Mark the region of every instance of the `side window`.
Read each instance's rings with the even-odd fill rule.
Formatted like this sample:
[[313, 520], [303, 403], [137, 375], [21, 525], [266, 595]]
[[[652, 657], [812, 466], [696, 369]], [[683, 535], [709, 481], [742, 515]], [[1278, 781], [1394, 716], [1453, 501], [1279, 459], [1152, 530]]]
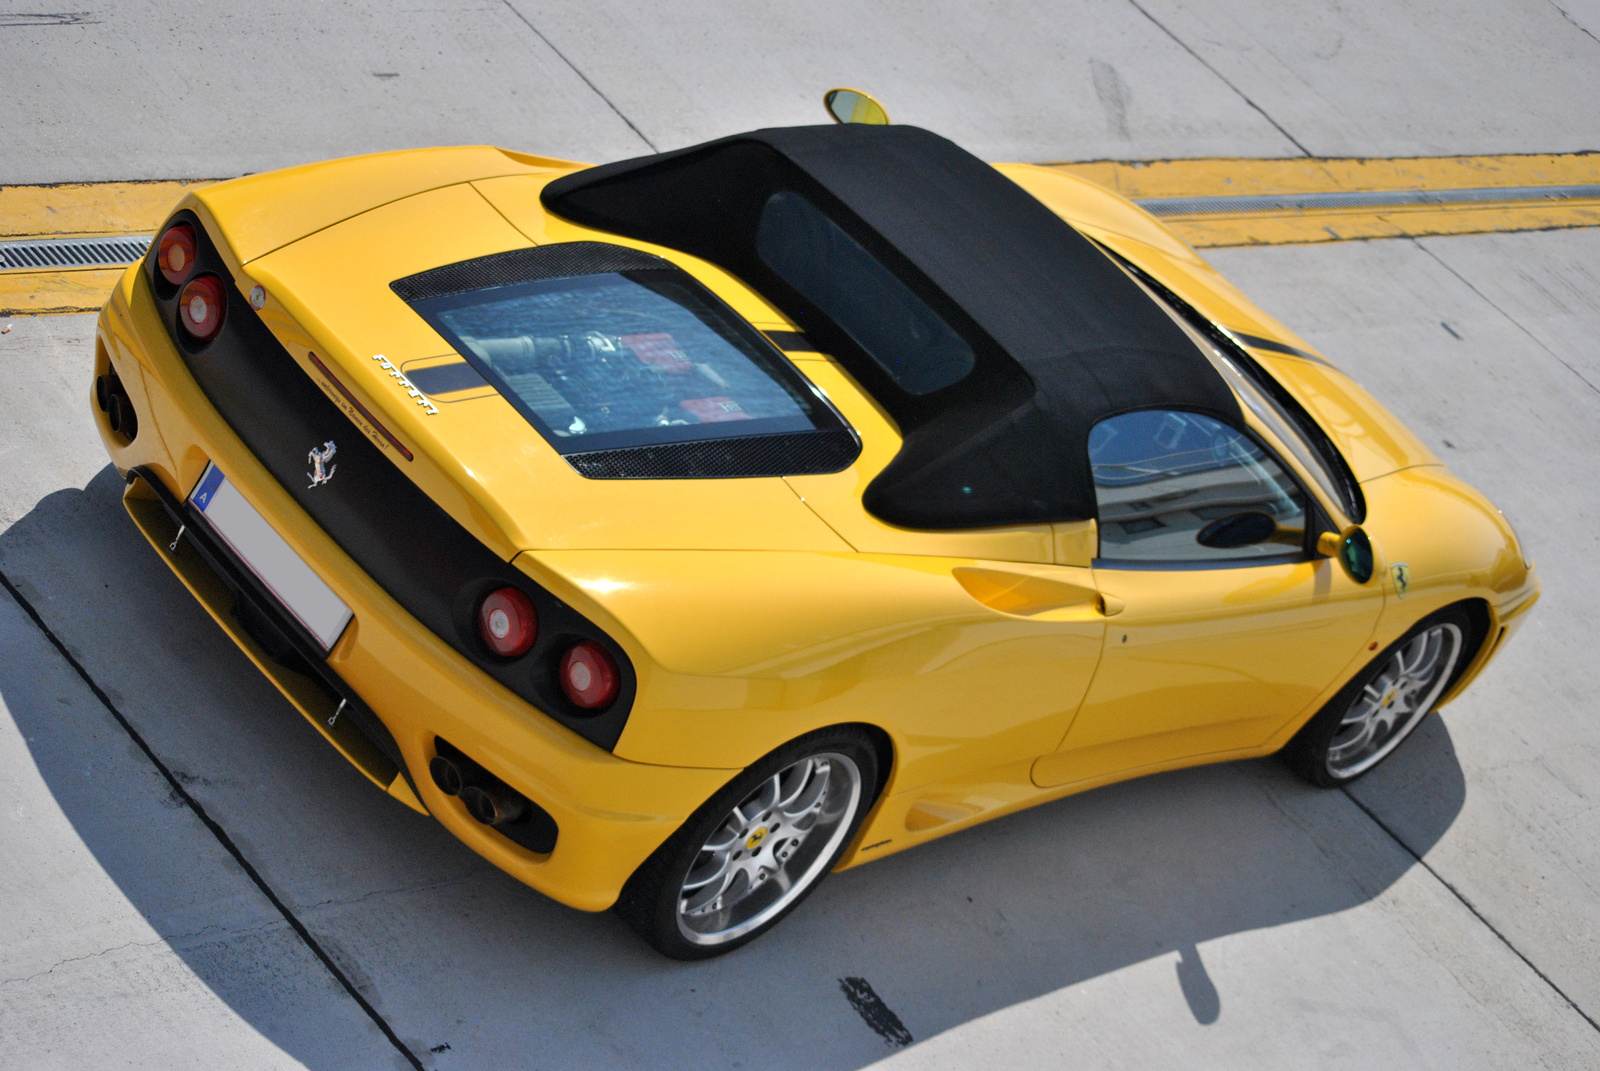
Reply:
[[1148, 562], [1204, 562], [1272, 557], [1295, 553], [1304, 546], [1305, 506], [1302, 493], [1277, 461], [1244, 432], [1208, 416], [1185, 411], [1145, 410], [1111, 417], [1095, 425], [1089, 436], [1089, 453], [1096, 489], [1101, 559]]

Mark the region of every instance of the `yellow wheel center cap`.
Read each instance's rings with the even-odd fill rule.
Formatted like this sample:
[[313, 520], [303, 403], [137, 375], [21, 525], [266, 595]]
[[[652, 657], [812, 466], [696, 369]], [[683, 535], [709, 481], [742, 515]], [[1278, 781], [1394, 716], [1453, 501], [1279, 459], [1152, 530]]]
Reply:
[[758, 849], [764, 841], [768, 833], [768, 829], [765, 825], [754, 830], [745, 842], [748, 850], [753, 851]]
[[1393, 703], [1398, 693], [1398, 689], [1391, 689], [1384, 697], [1380, 706], [1387, 707]]

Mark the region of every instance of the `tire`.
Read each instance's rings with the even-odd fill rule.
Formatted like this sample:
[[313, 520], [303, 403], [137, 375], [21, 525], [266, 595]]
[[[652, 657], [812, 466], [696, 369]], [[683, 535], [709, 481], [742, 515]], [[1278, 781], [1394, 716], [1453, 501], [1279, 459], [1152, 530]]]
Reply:
[[1469, 615], [1461, 607], [1448, 607], [1425, 618], [1378, 655], [1317, 713], [1285, 746], [1280, 754], [1292, 770], [1304, 779], [1323, 788], [1349, 784], [1385, 760], [1425, 718], [1475, 655], [1478, 638]]
[[696, 811], [628, 880], [614, 910], [663, 955], [680, 960], [706, 959], [734, 950], [775, 926], [816, 888], [851, 843], [879, 788], [877, 753], [870, 736], [860, 728], [836, 727], [816, 731], [786, 744], [749, 767]]

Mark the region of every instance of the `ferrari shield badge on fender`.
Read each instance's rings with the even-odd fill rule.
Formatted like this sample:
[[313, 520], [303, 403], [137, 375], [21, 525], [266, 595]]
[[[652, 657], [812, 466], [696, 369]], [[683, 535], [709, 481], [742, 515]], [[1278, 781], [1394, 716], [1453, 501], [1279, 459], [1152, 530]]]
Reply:
[[1408, 591], [1411, 581], [1411, 575], [1408, 563], [1394, 563], [1391, 567], [1391, 572], [1396, 592], [1398, 597], [1404, 598]]
[[307, 475], [310, 480], [309, 489], [330, 482], [338, 466], [330, 463], [337, 451], [334, 441], [326, 441], [321, 448], [312, 448], [308, 454], [308, 464], [312, 466]]

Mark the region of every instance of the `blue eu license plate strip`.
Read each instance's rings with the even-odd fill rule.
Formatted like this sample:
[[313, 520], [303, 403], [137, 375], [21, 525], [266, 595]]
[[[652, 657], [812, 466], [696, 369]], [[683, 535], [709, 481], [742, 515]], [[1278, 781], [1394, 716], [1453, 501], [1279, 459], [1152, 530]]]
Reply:
[[281, 604], [326, 650], [331, 649], [353, 616], [351, 610], [243, 496], [218, 467], [211, 463], [191, 493], [190, 502], [206, 519], [210, 527]]

